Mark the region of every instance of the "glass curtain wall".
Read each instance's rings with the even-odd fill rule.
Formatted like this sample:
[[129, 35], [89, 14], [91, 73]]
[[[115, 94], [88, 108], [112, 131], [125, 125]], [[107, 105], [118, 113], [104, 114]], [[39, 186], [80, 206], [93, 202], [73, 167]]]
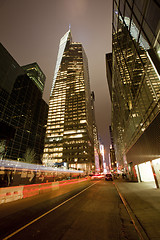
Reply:
[[[157, 60], [159, 57], [159, 34], [160, 14], [159, 9], [155, 2], [156, 1], [140, 1], [115, 0], [113, 3], [113, 67], [112, 90], [112, 127], [116, 153], [117, 159], [119, 162], [123, 163], [123, 158], [126, 153], [133, 145], [151, 123], [160, 110], [159, 99], [160, 101], [160, 77], [154, 61], [151, 56], [151, 52], [153, 52]], [[151, 24], [151, 19], [154, 21], [154, 27], [152, 22]], [[150, 11], [152, 5], [153, 12]]]

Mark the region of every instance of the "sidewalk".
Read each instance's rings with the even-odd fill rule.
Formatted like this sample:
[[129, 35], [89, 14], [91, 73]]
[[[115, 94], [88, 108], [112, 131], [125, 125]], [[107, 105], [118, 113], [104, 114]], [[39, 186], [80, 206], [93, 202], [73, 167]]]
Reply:
[[114, 180], [115, 185], [117, 186], [124, 199], [125, 199], [131, 209], [138, 220], [138, 221], [144, 230], [150, 240], [160, 240], [160, 189], [156, 189], [155, 183], [151, 182], [144, 182], [140, 183], [134, 182], [129, 182], [119, 179], [121, 180]]

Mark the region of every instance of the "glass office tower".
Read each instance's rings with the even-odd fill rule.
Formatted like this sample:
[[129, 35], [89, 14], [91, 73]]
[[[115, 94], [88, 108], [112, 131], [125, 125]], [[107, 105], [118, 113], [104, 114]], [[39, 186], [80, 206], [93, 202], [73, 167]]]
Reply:
[[91, 104], [91, 93], [90, 89], [87, 58], [84, 51], [81, 43], [72, 42], [70, 29], [60, 40], [59, 50], [55, 70], [49, 103], [49, 109], [46, 134], [46, 140], [43, 158], [43, 164], [51, 166], [59, 166], [66, 165], [74, 168], [83, 169], [87, 171], [91, 170], [94, 163], [93, 136], [93, 126]]
[[[24, 158], [29, 149], [30, 150], [34, 151], [34, 162], [42, 163], [42, 158], [44, 145], [45, 133], [45, 126], [47, 121], [48, 105], [42, 98], [42, 90], [36, 85], [40, 80], [39, 76], [42, 76], [41, 82], [45, 83], [45, 76], [36, 62], [25, 66], [25, 71], [19, 65], [4, 47], [1, 43], [0, 46], [0, 144], [5, 142], [5, 150], [2, 155], [0, 151], [0, 154], [3, 159], [9, 159], [13, 160], [26, 161]], [[26, 73], [28, 68], [29, 73], [31, 68], [37, 67], [39, 74], [34, 74], [34, 79]]]
[[44, 90], [45, 82], [46, 78], [44, 74], [37, 63], [35, 61], [34, 63], [28, 64], [24, 66], [22, 66], [23, 69], [29, 78], [32, 79], [32, 80], [40, 90], [42, 94]]
[[126, 0], [113, 0], [113, 58], [112, 81], [112, 129], [114, 141], [114, 145], [119, 166], [127, 166], [128, 163], [131, 167], [141, 163], [155, 159], [160, 155], [160, 150], [159, 146], [160, 142], [160, 133], [158, 125], [156, 124], [160, 119], [160, 51], [160, 9], [157, 1], [151, 0], [134, 1]]

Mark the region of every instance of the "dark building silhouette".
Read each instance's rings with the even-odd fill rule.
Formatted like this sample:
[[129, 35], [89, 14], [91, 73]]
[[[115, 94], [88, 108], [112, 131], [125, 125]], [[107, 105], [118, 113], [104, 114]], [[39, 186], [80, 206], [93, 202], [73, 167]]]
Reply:
[[[6, 142], [6, 148], [2, 158], [6, 159], [19, 160], [23, 160], [25, 152], [28, 150], [33, 150], [35, 154], [34, 160], [41, 163], [41, 159], [43, 151], [45, 134], [45, 126], [47, 118], [48, 106], [42, 98], [42, 92], [37, 86], [34, 81], [30, 78], [12, 57], [4, 47], [0, 43], [0, 60], [1, 58], [0, 67], [0, 128], [0, 141]], [[43, 77], [45, 75], [42, 73]]]
[[[160, 168], [160, 126], [160, 104], [159, 106], [160, 98], [160, 6], [158, 1], [153, 0], [145, 1], [113, 0], [113, 60], [112, 83], [112, 131], [116, 156], [119, 166], [123, 166], [127, 172], [130, 179], [134, 180], [138, 179], [143, 181], [146, 177], [143, 171], [147, 165], [149, 171], [155, 170], [158, 181], [160, 182], [160, 176], [159, 172]], [[154, 179], [153, 176], [149, 179]]]
[[24, 71], [31, 80], [32, 78], [32, 80], [35, 84], [40, 90], [43, 93], [45, 82], [46, 77], [45, 76], [44, 74], [36, 62], [34, 63], [23, 66], [22, 67]]
[[[109, 126], [110, 138], [111, 142], [109, 150], [109, 164], [110, 170], [115, 172], [116, 171], [117, 171], [116, 159], [114, 146], [112, 130], [111, 126]], [[106, 53], [106, 73], [109, 90], [111, 102], [112, 100], [112, 53], [108, 53], [107, 55]]]
[[107, 53], [106, 56], [106, 74], [108, 83], [109, 91], [111, 100], [112, 102], [112, 53]]
[[[6, 95], [11, 93], [13, 88], [13, 86], [17, 77], [20, 75], [24, 74], [23, 70], [22, 70], [18, 64], [8, 52], [3, 46], [0, 42], [0, 87], [1, 91], [6, 92]], [[0, 101], [0, 105], [1, 103], [3, 106], [3, 101]]]
[[111, 170], [116, 171], [117, 171], [117, 167], [116, 162], [117, 164], [116, 159], [115, 152], [113, 139], [112, 130], [111, 126], [109, 126], [110, 137], [111, 141], [110, 148], [109, 157], [110, 155], [110, 161], [109, 166]]

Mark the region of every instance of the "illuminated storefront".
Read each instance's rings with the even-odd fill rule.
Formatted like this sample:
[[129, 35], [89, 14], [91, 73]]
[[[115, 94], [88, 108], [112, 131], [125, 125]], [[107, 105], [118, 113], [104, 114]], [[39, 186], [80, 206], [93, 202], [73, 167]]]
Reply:
[[160, 188], [160, 158], [157, 159], [136, 165], [135, 166], [136, 171], [139, 183], [140, 182], [155, 182], [156, 187]]
[[[136, 168], [137, 173], [138, 176], [138, 171], [139, 170], [139, 176], [140, 174], [139, 181], [146, 182], [154, 181], [153, 171], [152, 170], [150, 162], [149, 161], [135, 166]], [[137, 168], [140, 168], [138, 169]]]

